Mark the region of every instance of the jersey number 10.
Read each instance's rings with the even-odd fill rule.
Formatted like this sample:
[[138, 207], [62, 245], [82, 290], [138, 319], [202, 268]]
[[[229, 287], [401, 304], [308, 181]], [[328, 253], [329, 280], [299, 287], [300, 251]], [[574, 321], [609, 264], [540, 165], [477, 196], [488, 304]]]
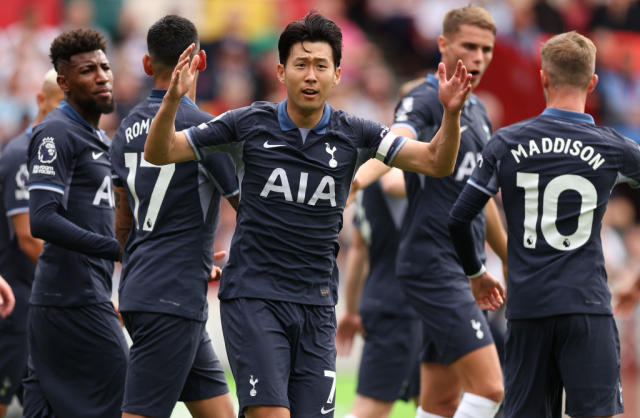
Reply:
[[[157, 166], [146, 161], [143, 157], [143, 153], [140, 153], [139, 168], [150, 168], [159, 169], [159, 173], [153, 188], [144, 220], [142, 224], [142, 230], [147, 231], [152, 231], [172, 177], [175, 171], [175, 163], [162, 166]], [[135, 186], [135, 182], [138, 166], [138, 153], [124, 153], [125, 165], [129, 170], [127, 178], [127, 186], [134, 200], [133, 216], [134, 216], [136, 228], [140, 230], [139, 217], [139, 198]]]
[[[542, 207], [542, 216], [540, 224], [540, 229], [547, 243], [556, 250], [567, 251], [578, 248], [586, 243], [591, 235], [594, 212], [597, 206], [597, 191], [593, 184], [587, 179], [578, 175], [566, 174], [554, 178], [548, 183], [543, 192]], [[524, 224], [523, 247], [534, 249], [537, 241], [537, 226], [539, 211], [539, 173], [529, 173], [517, 172], [517, 186], [524, 189]], [[576, 231], [569, 235], [564, 235], [559, 232], [557, 226], [559, 197], [564, 191], [573, 190], [580, 194], [581, 200], [580, 211], [578, 215]]]

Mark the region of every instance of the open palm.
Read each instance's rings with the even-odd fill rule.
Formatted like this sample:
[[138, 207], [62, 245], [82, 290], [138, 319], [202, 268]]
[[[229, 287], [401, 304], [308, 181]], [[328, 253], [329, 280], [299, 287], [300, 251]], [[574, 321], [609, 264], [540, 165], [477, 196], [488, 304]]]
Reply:
[[191, 58], [190, 55], [195, 47], [195, 44], [191, 44], [181, 55], [173, 71], [169, 87], [167, 93], [168, 99], [178, 100], [188, 92], [194, 83], [195, 81], [197, 70], [200, 60], [200, 56], [196, 55]]
[[448, 80], [444, 63], [440, 63], [438, 67], [439, 91], [439, 98], [443, 105], [445, 111], [452, 112], [457, 112], [461, 110], [471, 91], [471, 75], [467, 71], [461, 60], [458, 60], [455, 72]]

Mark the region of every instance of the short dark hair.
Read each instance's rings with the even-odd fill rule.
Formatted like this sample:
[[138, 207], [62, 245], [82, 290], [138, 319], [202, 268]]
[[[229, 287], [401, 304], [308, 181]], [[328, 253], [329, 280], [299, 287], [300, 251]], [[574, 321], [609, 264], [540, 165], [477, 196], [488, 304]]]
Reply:
[[51, 44], [50, 49], [50, 58], [55, 70], [59, 72], [59, 64], [69, 62], [72, 56], [77, 54], [101, 50], [106, 53], [106, 43], [104, 37], [96, 30], [88, 28], [81, 28], [64, 32], [55, 38]]
[[318, 13], [316, 10], [312, 10], [303, 18], [289, 23], [279, 38], [278, 46], [280, 63], [284, 65], [289, 57], [292, 46], [297, 43], [306, 41], [311, 42], [327, 42], [330, 46], [332, 50], [334, 64], [337, 68], [340, 64], [342, 52], [342, 34], [340, 28], [331, 20]]
[[[189, 20], [183, 17], [175, 15], [166, 15], [154, 23], [149, 29], [147, 35], [147, 46], [149, 54], [153, 62], [172, 68], [177, 64], [180, 56], [189, 45], [195, 43], [198, 47], [198, 33], [194, 24]], [[197, 53], [197, 47], [193, 53]]]

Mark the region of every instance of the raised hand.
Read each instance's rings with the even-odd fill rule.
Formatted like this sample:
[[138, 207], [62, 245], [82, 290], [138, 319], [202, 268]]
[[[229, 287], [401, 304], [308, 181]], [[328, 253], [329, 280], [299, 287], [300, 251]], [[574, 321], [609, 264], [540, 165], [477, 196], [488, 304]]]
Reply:
[[181, 55], [173, 71], [169, 87], [167, 91], [168, 98], [172, 100], [178, 100], [187, 93], [195, 82], [196, 74], [200, 61], [201, 57], [197, 54], [191, 58], [190, 55], [196, 45], [192, 43]]
[[447, 80], [446, 68], [443, 63], [438, 64], [439, 94], [439, 98], [446, 112], [455, 113], [461, 111], [462, 108], [471, 91], [471, 74], [468, 74], [466, 69], [461, 60], [458, 60], [455, 73]]
[[477, 304], [481, 309], [493, 311], [501, 306], [506, 298], [505, 290], [501, 282], [489, 273], [485, 272], [480, 276], [475, 278], [469, 279], [472, 292]]

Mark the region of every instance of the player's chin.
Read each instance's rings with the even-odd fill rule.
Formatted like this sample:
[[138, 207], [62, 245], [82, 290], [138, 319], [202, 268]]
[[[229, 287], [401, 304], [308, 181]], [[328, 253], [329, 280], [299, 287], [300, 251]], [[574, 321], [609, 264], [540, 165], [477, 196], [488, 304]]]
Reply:
[[103, 102], [96, 102], [95, 105], [97, 110], [102, 114], [107, 114], [112, 113], [115, 109], [115, 102], [112, 98], [111, 100]]

